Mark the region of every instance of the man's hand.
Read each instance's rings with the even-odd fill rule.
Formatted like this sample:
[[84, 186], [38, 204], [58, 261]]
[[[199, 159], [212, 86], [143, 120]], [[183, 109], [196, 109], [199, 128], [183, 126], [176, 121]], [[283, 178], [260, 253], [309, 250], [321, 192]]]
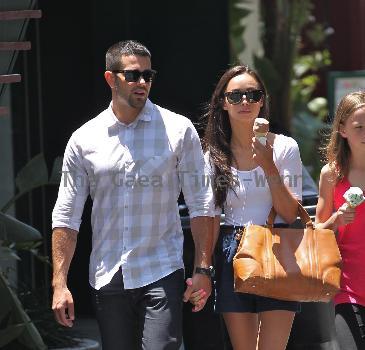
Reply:
[[72, 296], [67, 286], [67, 276], [70, 264], [75, 251], [77, 240], [77, 231], [67, 228], [60, 227], [62, 228], [54, 228], [52, 236], [52, 247], [53, 269], [53, 278], [52, 282], [53, 290], [53, 297], [52, 308], [57, 322], [66, 327], [72, 327], [75, 318], [74, 313], [74, 304]]
[[212, 290], [211, 277], [201, 274], [195, 273], [192, 278], [188, 278], [186, 282], [187, 283], [187, 287], [184, 294], [183, 301], [185, 302], [190, 301], [194, 306], [192, 310], [194, 312], [201, 311], [204, 307], [208, 298], [210, 295]]
[[53, 300], [52, 307], [57, 322], [64, 326], [69, 327], [73, 327], [73, 322], [75, 318], [74, 311], [74, 304], [73, 300], [72, 295], [67, 287], [62, 288], [54, 288]]

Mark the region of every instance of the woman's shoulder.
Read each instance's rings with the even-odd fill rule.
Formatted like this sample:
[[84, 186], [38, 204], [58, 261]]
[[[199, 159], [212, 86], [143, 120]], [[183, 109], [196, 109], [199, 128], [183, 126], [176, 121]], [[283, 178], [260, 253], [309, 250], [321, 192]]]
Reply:
[[270, 135], [269, 136], [269, 143], [270, 141], [270, 136], [271, 138], [274, 151], [278, 159], [283, 158], [295, 156], [299, 156], [300, 152], [299, 151], [299, 147], [297, 143], [294, 138], [280, 134], [272, 134]]
[[295, 139], [289, 136], [283, 135], [284, 134], [279, 134], [269, 133], [271, 134], [274, 141], [274, 147], [275, 145], [277, 146], [289, 148], [291, 147], [298, 148], [298, 145]]

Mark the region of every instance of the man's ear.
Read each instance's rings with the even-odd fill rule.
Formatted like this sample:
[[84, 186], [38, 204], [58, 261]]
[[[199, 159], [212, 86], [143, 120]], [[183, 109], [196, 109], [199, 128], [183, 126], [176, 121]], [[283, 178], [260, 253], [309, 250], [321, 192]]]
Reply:
[[110, 71], [105, 71], [104, 76], [106, 81], [110, 87], [111, 89], [115, 88], [115, 75]]

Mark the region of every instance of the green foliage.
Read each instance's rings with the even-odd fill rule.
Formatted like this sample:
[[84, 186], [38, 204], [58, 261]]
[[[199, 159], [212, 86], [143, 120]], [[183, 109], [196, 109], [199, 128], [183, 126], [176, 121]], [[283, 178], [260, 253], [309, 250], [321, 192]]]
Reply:
[[303, 110], [298, 112], [293, 120], [293, 135], [297, 142], [300, 150], [302, 162], [307, 168], [310, 173], [315, 180], [316, 183], [318, 183], [319, 174], [321, 166], [321, 162], [317, 150], [319, 146], [319, 131], [324, 129], [326, 126], [319, 114], [315, 118], [315, 114], [311, 114]]
[[275, 96], [276, 93], [278, 93], [282, 84], [282, 79], [279, 73], [275, 67], [272, 61], [265, 57], [260, 57], [254, 54], [254, 65], [263, 80], [264, 81], [270, 96]]
[[245, 43], [243, 39], [243, 36], [246, 29], [246, 26], [242, 24], [242, 20], [248, 16], [251, 12], [248, 6], [252, 1], [248, 0], [229, 0], [229, 21], [230, 43], [230, 54], [232, 58], [236, 61], [238, 60], [238, 56], [245, 48]]
[[1, 226], [0, 239], [6, 242], [22, 242], [33, 241], [42, 239], [40, 232], [34, 228], [20, 221], [9, 215], [0, 212], [0, 224]]
[[[291, 133], [298, 143], [300, 148], [303, 162], [311, 170], [312, 176], [316, 177], [320, 166], [317, 149], [319, 141], [319, 131], [326, 126], [323, 122], [328, 113], [326, 98], [314, 96], [317, 86], [320, 81], [319, 73], [331, 64], [329, 51], [325, 47], [325, 42], [332, 29], [326, 27], [323, 23], [316, 22], [312, 14], [314, 6], [312, 0], [261, 0], [261, 13], [262, 31], [261, 36], [264, 49], [264, 54], [260, 57], [254, 54], [253, 61], [256, 69], [265, 83], [270, 97], [270, 119], [273, 124], [280, 126], [282, 130]], [[243, 19], [249, 13], [245, 12], [241, 15], [238, 11], [235, 16], [231, 16], [231, 28], [237, 28]], [[311, 47], [303, 54], [301, 53], [304, 36]], [[230, 33], [234, 40], [242, 40], [242, 30], [239, 38], [236, 31]], [[233, 60], [240, 53], [235, 50]], [[236, 48], [244, 47], [244, 43], [240, 46], [235, 44]], [[230, 2], [236, 4], [241, 2], [237, 0]], [[231, 12], [235, 8], [231, 6]]]
[[[255, 57], [255, 66], [267, 86], [271, 96], [271, 111], [270, 118], [276, 125], [281, 125], [284, 130], [291, 131], [291, 124], [293, 112], [292, 85], [291, 83], [294, 76], [293, 66], [298, 54], [302, 29], [309, 21], [313, 3], [309, 0], [283, 0], [269, 1], [261, 0], [261, 15], [263, 19], [263, 26], [262, 39], [264, 47], [264, 58]], [[262, 60], [270, 61], [270, 64], [265, 63], [263, 70], [263, 64]], [[273, 76], [281, 78], [272, 79]], [[270, 66], [270, 70], [266, 69]]]
[[14, 348], [15, 348], [16, 344], [22, 345], [28, 347], [29, 349], [42, 350], [47, 348], [42, 339], [39, 333], [30, 319], [24, 310], [17, 297], [8, 284], [2, 273], [0, 271], [0, 305], [1, 315], [4, 315], [1, 321], [1, 326], [0, 331], [2, 335], [0, 345], [3, 350]]
[[[293, 115], [292, 132], [299, 145], [303, 162], [308, 168], [313, 178], [318, 182], [320, 170], [322, 166], [318, 150], [320, 146], [321, 131], [329, 127], [324, 121], [328, 115], [328, 102], [326, 98], [322, 97], [313, 97], [316, 88], [320, 80], [318, 73], [325, 69], [331, 64], [330, 54], [327, 49], [317, 49], [305, 55], [298, 55], [293, 65], [294, 76], [292, 83], [292, 95]], [[326, 36], [322, 35], [315, 40], [313, 45], [317, 47], [322, 43]], [[314, 33], [316, 33], [318, 28], [323, 28], [317, 24]], [[310, 38], [315, 37], [312, 34]]]
[[[49, 264], [48, 257], [41, 256], [38, 252], [38, 248], [42, 243], [42, 236], [40, 232], [33, 227], [28, 225], [5, 213], [19, 198], [36, 188], [56, 181], [60, 168], [59, 160], [56, 160], [52, 173], [53, 178], [49, 181], [47, 167], [43, 155], [40, 154], [32, 159], [20, 170], [15, 179], [15, 183], [17, 188], [17, 192], [14, 197], [10, 199], [0, 211], [0, 262], [7, 260], [20, 260], [17, 251], [22, 250], [26, 250], [42, 261]], [[15, 293], [8, 283], [6, 276], [6, 271], [2, 270], [0, 266], [0, 348], [6, 350], [19, 349], [34, 349], [41, 350], [47, 348], [39, 332], [27, 314]]]
[[15, 183], [18, 191], [16, 195], [8, 201], [5, 205], [0, 211], [2, 212], [6, 212], [16, 200], [25, 194], [38, 187], [48, 184], [48, 172], [47, 168], [43, 154], [39, 154], [33, 158], [20, 170], [15, 179]]
[[298, 55], [293, 66], [294, 77], [291, 83], [292, 89], [292, 100], [294, 112], [308, 108], [308, 103], [310, 102], [316, 87], [319, 82], [318, 72], [324, 69], [331, 64], [330, 55], [329, 50], [325, 49], [321, 51], [317, 50], [305, 55]]
[[79, 343], [76, 339], [77, 335], [72, 329], [62, 326], [56, 322], [52, 311], [48, 304], [44, 302], [47, 291], [43, 288], [38, 288], [34, 290], [29, 290], [26, 286], [18, 288], [18, 297], [27, 313], [32, 320], [42, 338], [48, 347], [49, 349], [64, 348], [68, 348]]

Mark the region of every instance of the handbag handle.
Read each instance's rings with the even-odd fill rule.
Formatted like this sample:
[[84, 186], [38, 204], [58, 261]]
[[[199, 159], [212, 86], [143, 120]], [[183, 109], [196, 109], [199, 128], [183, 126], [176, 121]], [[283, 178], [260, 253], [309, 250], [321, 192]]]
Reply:
[[[298, 206], [298, 215], [300, 218], [302, 223], [305, 227], [310, 226], [314, 227], [313, 226], [313, 223], [308, 213], [302, 205], [301, 203], [297, 202]], [[272, 207], [267, 219], [266, 224], [267, 226], [272, 227], [273, 227], [274, 221], [277, 214], [274, 208], [275, 207]]]

